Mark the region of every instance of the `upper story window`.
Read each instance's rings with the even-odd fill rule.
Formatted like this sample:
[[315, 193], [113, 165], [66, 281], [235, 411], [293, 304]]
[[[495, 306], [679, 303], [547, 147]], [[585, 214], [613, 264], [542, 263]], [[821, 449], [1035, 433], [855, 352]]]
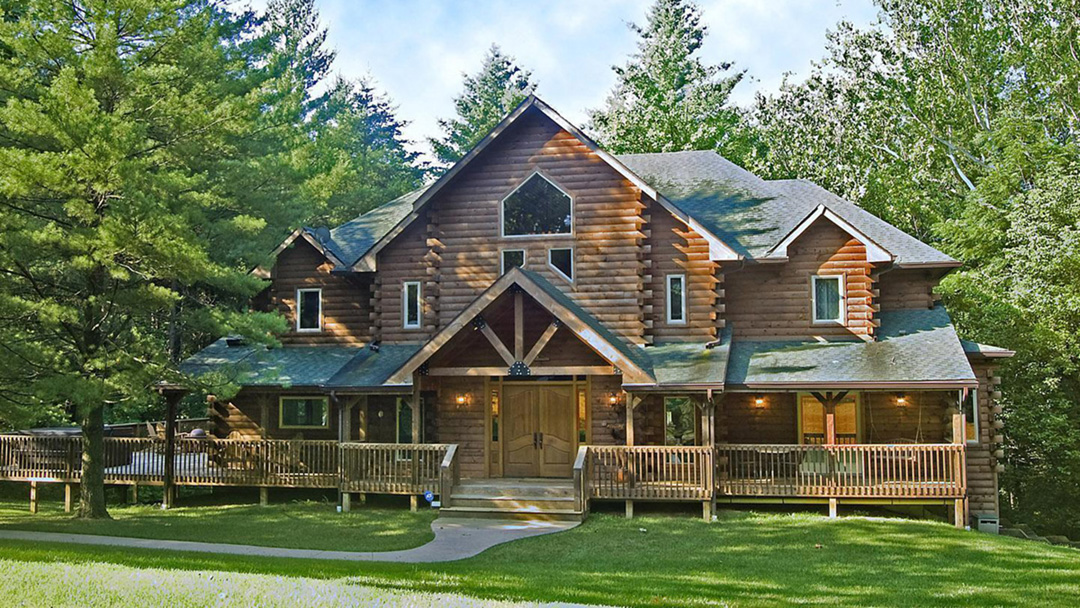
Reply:
[[534, 173], [503, 199], [501, 207], [502, 225], [502, 236], [510, 237], [517, 236], [550, 235], [570, 234], [572, 230], [572, 197], [539, 173]]
[[962, 398], [961, 410], [964, 414], [965, 426], [965, 439], [968, 444], [978, 444], [980, 441], [980, 429], [979, 420], [978, 397], [977, 391], [973, 390], [968, 393], [966, 398]]
[[666, 286], [667, 316], [667, 323], [672, 324], [686, 324], [686, 310], [685, 275], [680, 274], [676, 275], [667, 275]]
[[572, 248], [553, 248], [548, 250], [548, 264], [568, 281], [573, 282], [574, 278], [574, 257]]
[[524, 268], [526, 264], [526, 251], [523, 249], [508, 249], [501, 251], [500, 274], [504, 274], [512, 268], [517, 267]]
[[321, 289], [317, 288], [297, 289], [296, 294], [296, 332], [317, 332], [322, 330], [321, 293]]
[[408, 281], [403, 283], [402, 294], [402, 311], [403, 327], [406, 329], [417, 329], [421, 327], [421, 286], [419, 281]]
[[844, 275], [832, 275], [828, 276], [812, 276], [812, 300], [813, 322], [824, 324], [838, 324], [842, 325], [846, 323], [844, 287]]

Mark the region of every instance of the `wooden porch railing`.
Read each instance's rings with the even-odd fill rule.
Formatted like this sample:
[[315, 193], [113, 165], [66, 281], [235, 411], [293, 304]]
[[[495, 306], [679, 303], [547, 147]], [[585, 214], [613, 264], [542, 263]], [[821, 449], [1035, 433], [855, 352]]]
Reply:
[[457, 485], [460, 480], [460, 463], [457, 457], [457, 445], [449, 445], [446, 451], [440, 466], [440, 500], [441, 508], [451, 506], [453, 488]]
[[661, 501], [674, 500], [710, 500], [713, 490], [713, 458], [712, 449], [706, 446], [589, 446], [587, 454], [590, 474], [591, 497], [601, 499], [647, 500]]
[[962, 498], [966, 492], [965, 453], [964, 446], [957, 444], [932, 444], [886, 445], [861, 444], [853, 445], [717, 445], [717, 491], [720, 496], [867, 498]]
[[579, 447], [577, 455], [574, 462], [572, 471], [574, 487], [575, 510], [585, 515], [588, 511], [589, 501], [591, 494], [592, 469], [591, 464], [592, 460], [590, 456], [590, 446], [583, 445]]
[[[194, 439], [182, 438], [175, 441], [174, 480], [175, 485], [204, 486], [240, 486], [318, 488], [338, 488], [343, 491], [418, 495], [428, 491], [440, 493], [440, 464], [450, 446], [434, 444], [339, 443], [335, 441]], [[78, 483], [81, 476], [82, 438], [0, 435], [0, 480]], [[159, 485], [165, 482], [165, 441], [157, 438], [106, 437], [104, 441], [105, 483]]]

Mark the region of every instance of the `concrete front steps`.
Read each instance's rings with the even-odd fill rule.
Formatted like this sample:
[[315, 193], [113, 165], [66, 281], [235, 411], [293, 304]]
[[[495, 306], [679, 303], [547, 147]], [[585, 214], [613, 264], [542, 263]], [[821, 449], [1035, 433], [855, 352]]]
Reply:
[[526, 520], [541, 521], [582, 521], [583, 513], [576, 509], [573, 482], [567, 479], [478, 479], [474, 480], [463, 480], [456, 485], [451, 494], [449, 505], [440, 509], [440, 517]]

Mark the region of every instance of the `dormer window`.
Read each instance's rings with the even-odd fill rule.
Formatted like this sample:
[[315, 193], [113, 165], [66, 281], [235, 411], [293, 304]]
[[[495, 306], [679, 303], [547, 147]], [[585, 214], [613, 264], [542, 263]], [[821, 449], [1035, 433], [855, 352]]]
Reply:
[[572, 197], [539, 173], [534, 173], [503, 199], [501, 206], [502, 236], [508, 237], [572, 234]]
[[296, 294], [296, 332], [319, 332], [322, 328], [321, 293], [321, 289], [312, 288], [310, 289], [297, 289]]
[[844, 276], [840, 275], [812, 276], [812, 301], [813, 323], [818, 324], [833, 324], [842, 325], [846, 323], [844, 287]]

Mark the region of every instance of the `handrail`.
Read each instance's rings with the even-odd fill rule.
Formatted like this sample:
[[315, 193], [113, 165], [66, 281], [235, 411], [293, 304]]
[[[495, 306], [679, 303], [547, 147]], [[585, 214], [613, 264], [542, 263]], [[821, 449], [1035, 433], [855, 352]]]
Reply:
[[867, 444], [799, 445], [725, 444], [717, 446], [717, 491], [721, 496], [780, 496], [883, 499], [892, 498], [963, 498], [966, 493], [966, 454], [964, 444]]
[[448, 447], [440, 465], [440, 507], [445, 508], [451, 506], [451, 499], [453, 488], [460, 480], [460, 470], [457, 455], [457, 444], [448, 445]]
[[589, 451], [589, 446], [583, 445], [579, 447], [573, 466], [573, 479], [575, 491], [575, 510], [585, 515], [588, 507], [589, 477], [587, 467]]

